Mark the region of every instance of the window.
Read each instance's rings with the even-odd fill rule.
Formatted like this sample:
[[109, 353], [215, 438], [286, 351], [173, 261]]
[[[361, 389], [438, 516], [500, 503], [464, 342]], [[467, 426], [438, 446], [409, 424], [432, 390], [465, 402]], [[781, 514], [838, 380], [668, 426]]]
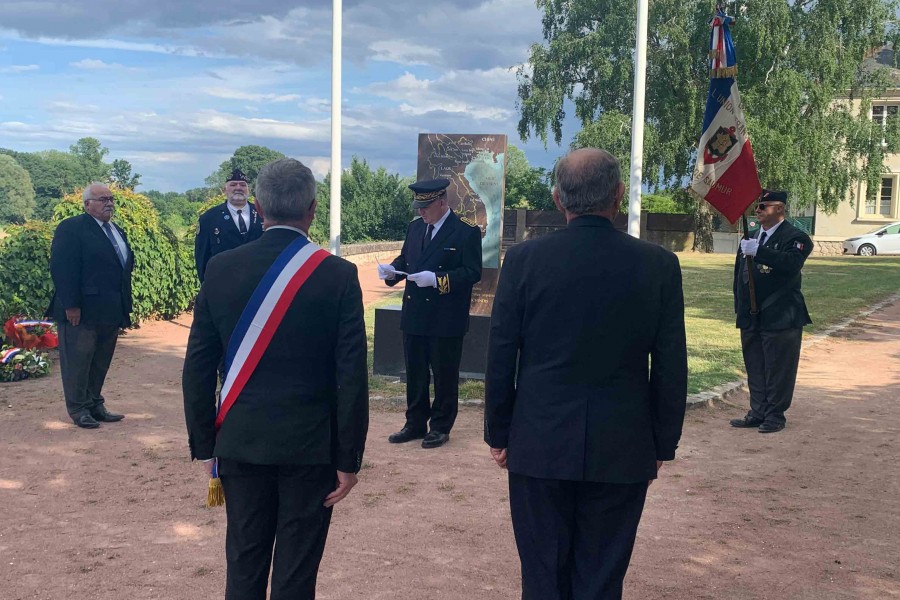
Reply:
[[864, 211], [862, 216], [866, 216], [878, 219], [883, 218], [891, 218], [893, 214], [894, 203], [894, 199], [897, 189], [898, 180], [896, 176], [884, 176], [881, 180], [881, 186], [879, 191], [874, 198], [866, 198]]
[[896, 116], [898, 113], [898, 105], [872, 105], [872, 120], [884, 126], [886, 120], [886, 116]]

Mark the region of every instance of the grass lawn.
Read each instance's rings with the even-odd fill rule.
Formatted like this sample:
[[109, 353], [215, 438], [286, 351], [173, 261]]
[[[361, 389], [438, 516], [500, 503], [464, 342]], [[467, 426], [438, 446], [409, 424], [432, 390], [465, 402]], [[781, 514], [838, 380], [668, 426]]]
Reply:
[[[685, 253], [678, 255], [682, 266], [686, 313], [686, 324], [689, 364], [689, 392], [694, 393], [744, 377], [738, 332], [734, 323], [732, 288], [733, 256], [722, 254], [707, 255]], [[803, 290], [814, 324], [806, 329], [807, 334], [822, 330], [900, 290], [900, 257], [812, 257], [807, 260], [803, 273]], [[371, 393], [388, 396], [403, 396], [405, 387], [394, 378], [371, 377], [370, 382]], [[369, 365], [371, 370], [373, 352], [374, 308], [380, 305], [399, 303], [399, 293], [367, 308], [366, 319], [369, 344]], [[479, 382], [468, 382], [461, 386], [460, 399], [483, 398], [483, 385]]]

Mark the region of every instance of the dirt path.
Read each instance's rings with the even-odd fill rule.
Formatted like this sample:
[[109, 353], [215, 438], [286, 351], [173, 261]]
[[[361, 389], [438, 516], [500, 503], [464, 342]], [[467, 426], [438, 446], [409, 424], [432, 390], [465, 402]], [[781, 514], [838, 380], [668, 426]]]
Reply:
[[[735, 396], [735, 405], [690, 412], [678, 458], [652, 487], [626, 587], [626, 599], [900, 599], [900, 482], [895, 460], [900, 450], [900, 302], [804, 353], [797, 393], [785, 432], [768, 436], [727, 427], [727, 420], [745, 412], [746, 396]], [[224, 587], [224, 511], [204, 509], [205, 483], [198, 468], [188, 462], [180, 393], [180, 371], [189, 320], [151, 323], [121, 339], [105, 392], [110, 409], [127, 413], [126, 421], [93, 431], [77, 430], [65, 417], [58, 372], [42, 380], [0, 386], [0, 598], [70, 600], [221, 599]], [[449, 445], [429, 452], [413, 445], [390, 446], [385, 438], [401, 424], [401, 414], [374, 408], [362, 484], [336, 510], [319, 581], [320, 600], [517, 599], [519, 570], [510, 525], [504, 475], [490, 461], [481, 438], [481, 410], [464, 407]]]

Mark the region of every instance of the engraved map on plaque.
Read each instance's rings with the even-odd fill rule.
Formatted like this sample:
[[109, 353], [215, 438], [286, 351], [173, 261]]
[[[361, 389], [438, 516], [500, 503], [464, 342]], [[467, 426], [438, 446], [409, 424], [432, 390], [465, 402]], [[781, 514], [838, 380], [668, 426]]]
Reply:
[[471, 312], [475, 314], [490, 314], [499, 271], [501, 246], [507, 136], [499, 134], [419, 134], [417, 180], [442, 177], [449, 179], [448, 198], [449, 206], [461, 217], [467, 217], [479, 226], [482, 236], [482, 281], [474, 288]]

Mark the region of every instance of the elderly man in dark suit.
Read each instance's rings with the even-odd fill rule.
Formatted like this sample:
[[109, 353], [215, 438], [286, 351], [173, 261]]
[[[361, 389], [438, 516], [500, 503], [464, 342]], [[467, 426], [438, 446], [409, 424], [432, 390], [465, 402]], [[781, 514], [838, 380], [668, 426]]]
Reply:
[[569, 154], [557, 163], [554, 202], [566, 214], [567, 228], [510, 248], [505, 257], [493, 307], [486, 378], [485, 438], [498, 465], [509, 470], [509, 494], [514, 532], [522, 567], [523, 600], [619, 599], [648, 488], [664, 461], [673, 460], [682, 429], [686, 400], [687, 366], [681, 274], [677, 257], [661, 247], [632, 238], [612, 227], [624, 193], [618, 160], [601, 149], [580, 149]]
[[108, 412], [101, 392], [115, 350], [119, 329], [129, 325], [132, 308], [131, 280], [134, 258], [123, 230], [111, 221], [114, 211], [115, 196], [105, 184], [93, 183], [83, 191], [84, 214], [63, 220], [55, 231], [51, 247], [50, 269], [55, 291], [47, 312], [58, 324], [61, 375], [67, 410], [76, 426], [87, 429], [97, 429], [102, 422], [115, 422], [123, 419], [124, 415]]
[[210, 259], [217, 254], [235, 248], [259, 238], [262, 234], [263, 222], [254, 204], [249, 202], [250, 192], [248, 177], [239, 169], [234, 169], [225, 184], [224, 191], [226, 198], [225, 202], [206, 211], [200, 216], [195, 243], [195, 260], [199, 281], [203, 282], [207, 265]]
[[[463, 339], [468, 327], [472, 288], [481, 278], [482, 261], [480, 229], [471, 221], [459, 218], [448, 206], [446, 190], [450, 182], [444, 178], [415, 182], [408, 187], [415, 193], [412, 205], [419, 215], [410, 225], [400, 254], [391, 264], [378, 266], [379, 277], [392, 287], [406, 278], [401, 317], [407, 384], [407, 407], [405, 424], [401, 430], [389, 436], [389, 442], [398, 444], [422, 438], [422, 448], [438, 448], [447, 442], [458, 412], [458, 388]], [[433, 404], [429, 401], [432, 372], [434, 376], [435, 395]]]
[[[192, 458], [201, 460], [209, 474], [216, 456], [227, 508], [226, 560], [227, 568], [226, 598], [230, 600], [264, 600], [271, 566], [271, 599], [314, 599], [318, 566], [322, 556], [334, 504], [346, 497], [358, 480], [368, 425], [367, 354], [362, 295], [355, 265], [318, 248], [306, 238], [316, 210], [314, 177], [309, 169], [294, 159], [283, 159], [264, 166], [257, 180], [258, 205], [267, 229], [260, 239], [212, 258], [196, 302], [183, 373], [184, 404]], [[243, 362], [241, 390], [232, 397], [233, 370], [241, 360], [243, 345], [232, 355], [235, 339], [249, 340], [259, 332], [254, 348], [258, 364]], [[285, 287], [279, 305], [269, 301], [296, 259], [310, 257]], [[226, 371], [221, 410], [216, 412], [217, 377], [222, 361], [231, 365]], [[254, 307], [271, 307], [272, 313], [264, 319]]]
[[[785, 220], [787, 192], [765, 190], [755, 208], [760, 227], [757, 236], [742, 241], [735, 263], [733, 285], [736, 325], [740, 330], [742, 348], [750, 393], [750, 409], [745, 417], [729, 421], [732, 427], [757, 429], [761, 433], [774, 433], [783, 430], [786, 423], [785, 412], [791, 405], [799, 363], [803, 327], [812, 323], [801, 289], [801, 270], [813, 248], [813, 243], [808, 235]], [[753, 257], [755, 292], [759, 315], [751, 316], [748, 264], [746, 257]]]

